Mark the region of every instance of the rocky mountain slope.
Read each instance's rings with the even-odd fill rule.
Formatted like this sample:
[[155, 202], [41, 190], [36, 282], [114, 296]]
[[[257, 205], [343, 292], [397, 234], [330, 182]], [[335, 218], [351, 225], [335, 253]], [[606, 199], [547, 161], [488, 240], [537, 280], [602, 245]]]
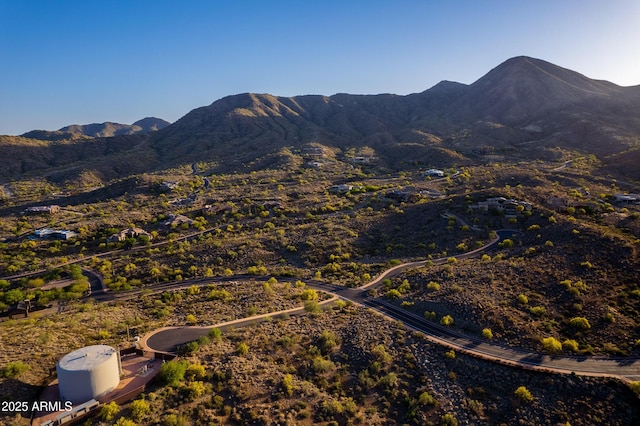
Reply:
[[[482, 155], [489, 153], [514, 158], [558, 159], [558, 148], [596, 155], [601, 159], [613, 163], [625, 152], [639, 161], [640, 129], [640, 86], [621, 87], [609, 82], [595, 80], [544, 61], [527, 57], [516, 57], [506, 61], [470, 85], [444, 81], [423, 92], [404, 96], [387, 94], [279, 97], [266, 94], [242, 94], [226, 97], [207, 106], [195, 109], [171, 125], [133, 141], [118, 136], [101, 140], [99, 151], [83, 148], [84, 144], [95, 144], [95, 139], [67, 141], [59, 146], [40, 146], [26, 150], [37, 151], [39, 155], [26, 157], [16, 148], [11, 153], [18, 164], [6, 177], [18, 171], [44, 170], [74, 163], [73, 170], [96, 170], [107, 178], [198, 161], [214, 162], [220, 172], [281, 166], [283, 149], [299, 150], [307, 143], [318, 143], [345, 153], [365, 149], [380, 159], [380, 164], [394, 169], [407, 162], [423, 162], [442, 166], [469, 164], [482, 161]], [[101, 127], [64, 128], [60, 132], [101, 137], [129, 130], [111, 128]], [[145, 160], [125, 163], [120, 162], [123, 157]], [[0, 142], [0, 154], [7, 150], [7, 144]], [[87, 157], [78, 156], [79, 151], [90, 153]], [[10, 145], [21, 145], [14, 139]]]

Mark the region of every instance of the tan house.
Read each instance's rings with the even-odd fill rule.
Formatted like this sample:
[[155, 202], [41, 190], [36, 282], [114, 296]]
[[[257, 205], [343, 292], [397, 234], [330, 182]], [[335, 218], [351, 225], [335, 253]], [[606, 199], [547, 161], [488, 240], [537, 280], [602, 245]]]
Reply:
[[128, 238], [137, 238], [141, 236], [147, 236], [151, 241], [152, 235], [140, 228], [130, 228], [121, 231], [118, 233], [114, 234], [107, 238], [107, 242], [120, 242], [124, 241]]

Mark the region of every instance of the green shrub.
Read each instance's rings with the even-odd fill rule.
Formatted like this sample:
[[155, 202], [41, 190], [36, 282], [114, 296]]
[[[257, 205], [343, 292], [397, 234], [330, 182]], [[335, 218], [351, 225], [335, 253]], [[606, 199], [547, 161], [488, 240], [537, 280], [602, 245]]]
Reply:
[[109, 422], [113, 420], [120, 410], [120, 407], [113, 401], [105, 404], [100, 407], [99, 416], [102, 420]]
[[450, 326], [454, 324], [454, 320], [452, 316], [450, 315], [445, 315], [445, 316], [441, 318], [440, 323], [441, 325]]
[[576, 353], [578, 352], [579, 348], [578, 342], [576, 340], [566, 339], [562, 344], [563, 349], [569, 351]]
[[160, 379], [164, 384], [175, 387], [183, 380], [188, 367], [187, 361], [181, 360], [179, 361], [174, 361], [163, 363], [161, 366], [159, 375]]
[[237, 354], [240, 355], [246, 355], [249, 351], [249, 349], [248, 345], [244, 342], [240, 342], [242, 343], [239, 343], [236, 349]]
[[2, 370], [2, 377], [9, 378], [14, 378], [27, 371], [30, 369], [29, 365], [21, 361], [10, 361]]
[[418, 403], [423, 406], [426, 405], [436, 405], [437, 401], [435, 399], [430, 393], [425, 391], [421, 393], [418, 399]]
[[132, 417], [138, 422], [142, 420], [150, 411], [150, 404], [146, 400], [138, 399], [131, 402], [130, 407]]
[[304, 289], [300, 294], [300, 299], [303, 301], [317, 301], [319, 297], [317, 291], [314, 289]]
[[222, 332], [219, 328], [215, 327], [211, 329], [210, 328], [208, 335], [211, 339], [216, 340], [220, 340], [222, 336]]
[[189, 355], [195, 352], [199, 349], [199, 345], [197, 341], [193, 341], [179, 346], [178, 349], [178, 354], [182, 356]]
[[529, 311], [531, 314], [537, 317], [541, 317], [546, 315], [546, 308], [542, 306], [536, 306], [531, 308], [530, 307]]
[[514, 393], [515, 395], [520, 401], [528, 403], [532, 402], [534, 398], [533, 397], [530, 391], [524, 386], [521, 386], [516, 389]]
[[458, 422], [457, 419], [454, 414], [450, 413], [446, 413], [441, 417], [440, 424], [442, 426], [458, 426]]
[[589, 321], [586, 318], [582, 317], [573, 317], [569, 322], [570, 325], [575, 328], [583, 330], [587, 330], [591, 328]]
[[193, 401], [200, 397], [206, 393], [207, 388], [204, 382], [200, 381], [192, 381], [184, 390], [184, 391], [188, 400]]
[[283, 379], [282, 382], [282, 387], [284, 392], [287, 396], [291, 396], [292, 395], [294, 390], [293, 381], [293, 376], [290, 374], [286, 374]]
[[430, 281], [427, 285], [427, 289], [433, 291], [439, 291], [440, 289], [440, 284], [434, 281]]
[[545, 350], [551, 353], [553, 353], [560, 352], [562, 349], [562, 343], [553, 337], [546, 337], [548, 338], [543, 338], [541, 342]]
[[401, 297], [402, 296], [400, 292], [396, 289], [391, 289], [385, 293], [385, 297], [389, 299], [397, 299]]

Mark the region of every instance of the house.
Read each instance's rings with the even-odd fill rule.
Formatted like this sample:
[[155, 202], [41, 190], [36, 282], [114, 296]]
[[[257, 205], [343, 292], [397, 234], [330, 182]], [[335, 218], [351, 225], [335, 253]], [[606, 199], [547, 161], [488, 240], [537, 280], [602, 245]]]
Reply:
[[170, 214], [165, 221], [162, 222], [161, 225], [167, 227], [173, 227], [178, 226], [185, 223], [189, 225], [193, 224], [193, 220], [183, 215], [178, 215]]
[[640, 204], [640, 194], [615, 194], [614, 197], [614, 202], [620, 204]]
[[124, 241], [128, 238], [137, 238], [144, 235], [150, 240], [152, 239], [152, 235], [140, 228], [130, 228], [121, 231], [118, 233], [112, 235], [107, 238], [107, 242], [120, 242]]
[[385, 197], [392, 200], [400, 202], [406, 202], [415, 203], [423, 196], [419, 193], [414, 191], [413, 192], [409, 191], [397, 190], [390, 190], [386, 192]]
[[63, 240], [69, 240], [77, 235], [75, 232], [68, 230], [55, 230], [48, 228], [42, 228], [34, 231], [34, 237], [40, 239]]
[[354, 157], [349, 160], [351, 163], [358, 164], [367, 164], [375, 162], [378, 158], [371, 156], [357, 156], [359, 157]]
[[311, 162], [307, 162], [306, 164], [308, 167], [317, 168], [321, 168], [323, 165], [323, 163], [319, 161], [309, 161]]
[[435, 169], [430, 169], [425, 172], [425, 174], [426, 176], [431, 177], [436, 177], [441, 178], [445, 176], [445, 174], [443, 170]]
[[34, 206], [26, 208], [23, 213], [28, 214], [55, 214], [60, 212], [60, 206], [56, 205], [50, 205], [48, 206]]
[[507, 199], [504, 197], [492, 197], [471, 206], [471, 208], [486, 212], [492, 210], [504, 213], [508, 216], [515, 216], [522, 211], [531, 211], [532, 207], [531, 203], [513, 199]]
[[161, 184], [161, 188], [164, 190], [171, 191], [178, 188], [179, 184], [178, 182], [172, 181], [163, 181]]
[[346, 193], [353, 189], [352, 185], [345, 184], [342, 184], [338, 185], [334, 185], [327, 190], [331, 193]]
[[199, 202], [199, 204], [202, 204], [202, 200], [200, 200], [195, 194], [185, 198], [176, 198], [169, 201], [169, 204], [174, 205], [192, 205], [197, 202]]

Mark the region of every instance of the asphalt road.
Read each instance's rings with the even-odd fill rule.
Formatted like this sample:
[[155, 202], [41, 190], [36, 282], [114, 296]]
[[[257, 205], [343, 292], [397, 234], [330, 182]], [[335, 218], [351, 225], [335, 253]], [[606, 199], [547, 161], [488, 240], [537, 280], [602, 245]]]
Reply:
[[[370, 297], [368, 290], [380, 284], [384, 279], [393, 277], [411, 268], [424, 266], [430, 262], [434, 264], [447, 262], [445, 258], [428, 261], [421, 261], [398, 265], [387, 270], [371, 282], [359, 288], [347, 288], [313, 280], [306, 282], [309, 287], [335, 295], [342, 299], [363, 305], [392, 319], [400, 321], [410, 328], [420, 332], [434, 342], [474, 356], [494, 362], [530, 369], [560, 373], [573, 373], [584, 375], [607, 377], [617, 377], [634, 381], [640, 379], [640, 360], [635, 358], [587, 357], [559, 357], [530, 352], [489, 342], [485, 340], [465, 335], [410, 312], [383, 299]], [[164, 352], [175, 352], [179, 345], [195, 340], [209, 332], [210, 327], [192, 327], [184, 326], [157, 330], [144, 337], [144, 342], [149, 349]], [[495, 240], [480, 249], [455, 256], [459, 259], [477, 256], [495, 248], [500, 241], [511, 237], [519, 231], [499, 230]], [[253, 317], [236, 321], [232, 324], [215, 325], [222, 329], [245, 326], [263, 320], [263, 318]], [[273, 318], [278, 316], [304, 314], [304, 310], [299, 308], [286, 314], [275, 313], [269, 316]]]

